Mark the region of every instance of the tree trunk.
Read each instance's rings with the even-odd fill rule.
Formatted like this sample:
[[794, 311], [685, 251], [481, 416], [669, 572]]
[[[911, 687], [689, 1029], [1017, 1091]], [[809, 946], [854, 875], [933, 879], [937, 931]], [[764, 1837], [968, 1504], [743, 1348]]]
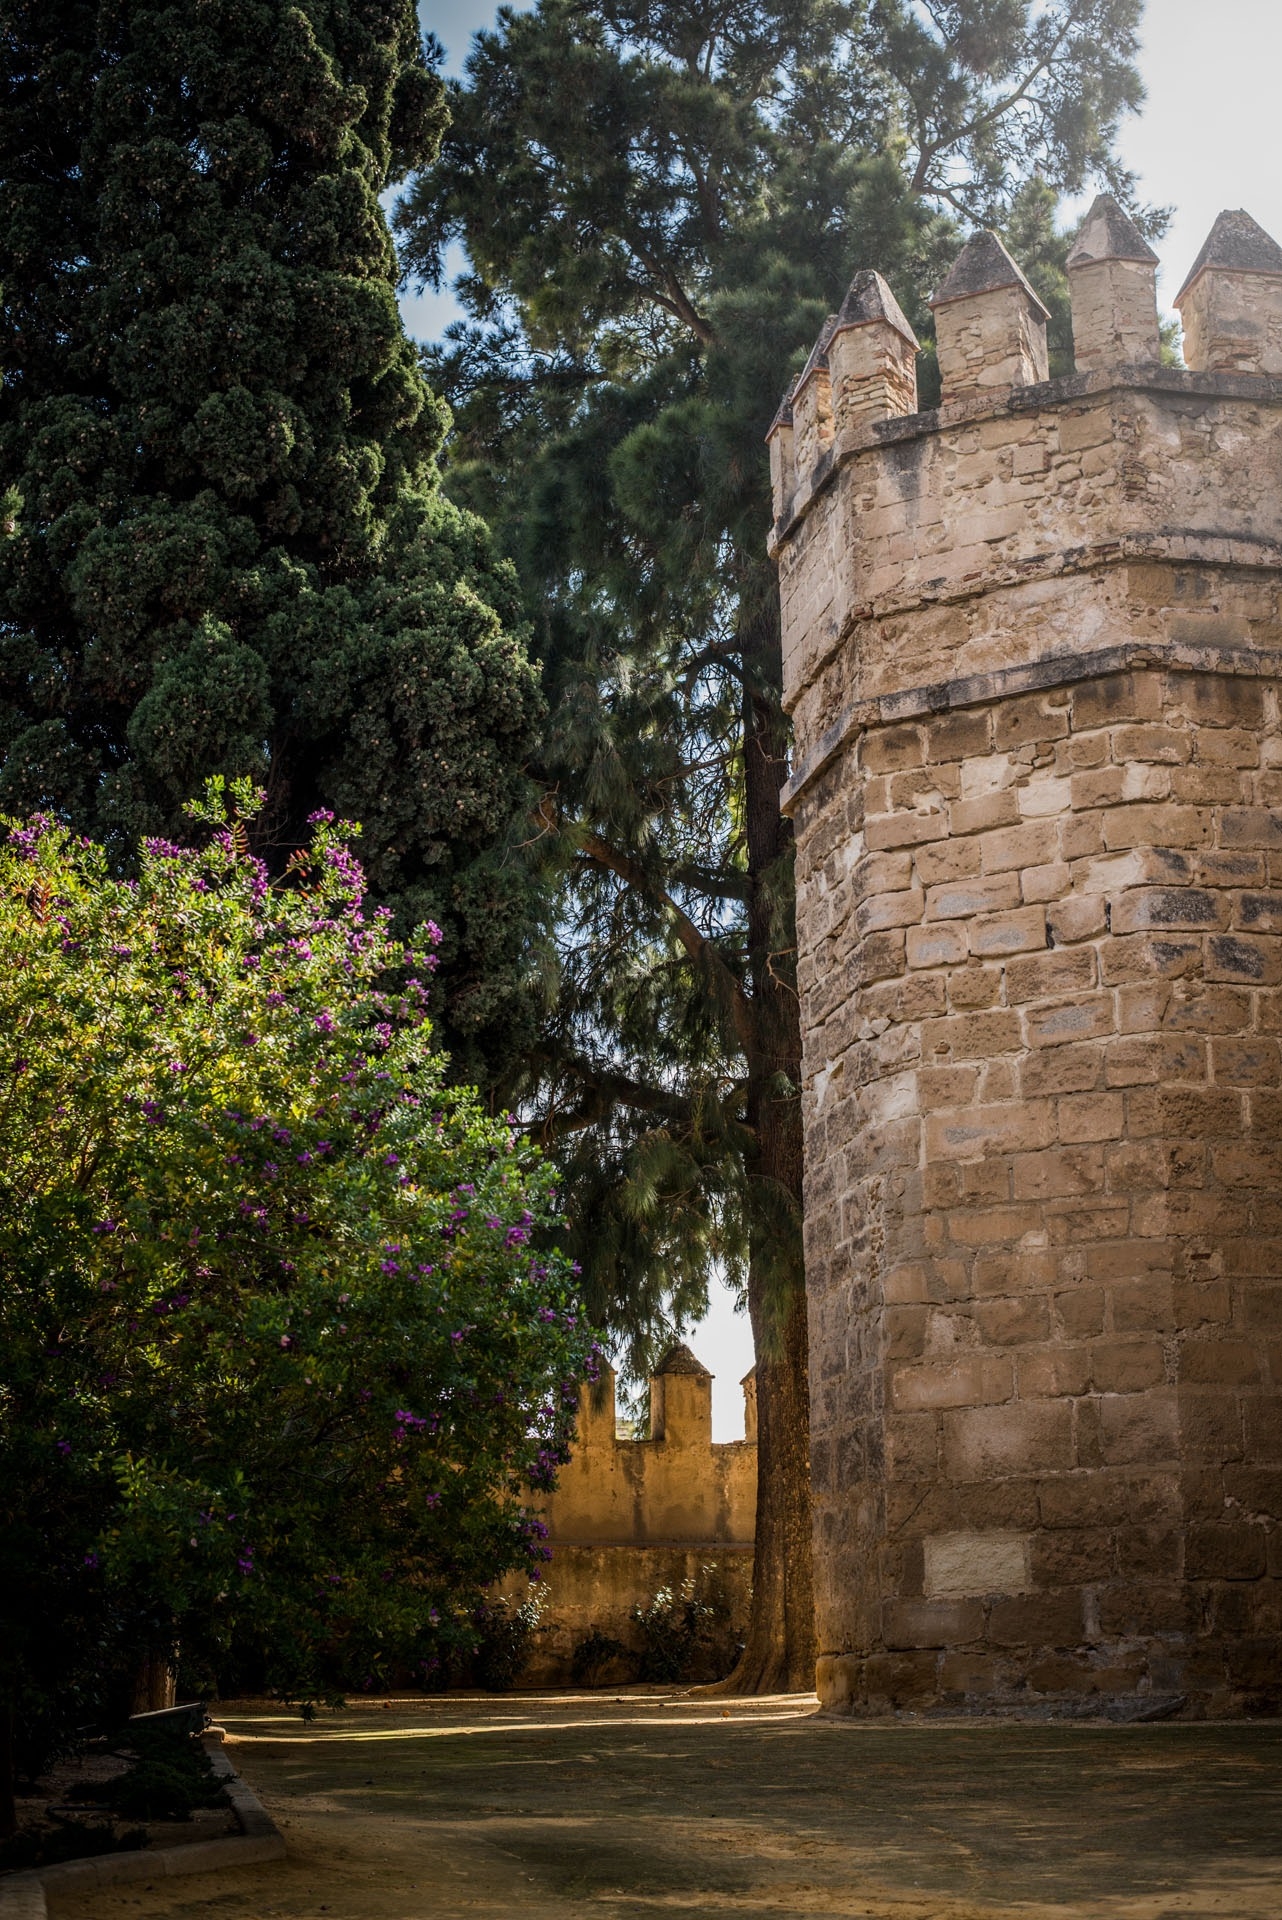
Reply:
[[160, 1650], [151, 1648], [142, 1656], [135, 1674], [130, 1710], [131, 1714], [159, 1711], [175, 1706], [177, 1698], [177, 1678], [172, 1662], [172, 1651], [168, 1648]]
[[801, 1237], [802, 1144], [800, 1102], [801, 1038], [795, 979], [790, 824], [779, 812], [779, 792], [787, 771], [787, 727], [777, 701], [781, 674], [778, 603], [774, 574], [757, 567], [744, 585], [740, 633], [745, 667], [745, 823], [749, 878], [749, 942], [754, 1032], [748, 1064], [748, 1115], [755, 1142], [750, 1174], [752, 1212], [748, 1299], [757, 1362], [758, 1482], [752, 1606], [745, 1649], [726, 1687], [740, 1693], [810, 1690], [814, 1684], [815, 1652], [809, 1446], [808, 1328]]

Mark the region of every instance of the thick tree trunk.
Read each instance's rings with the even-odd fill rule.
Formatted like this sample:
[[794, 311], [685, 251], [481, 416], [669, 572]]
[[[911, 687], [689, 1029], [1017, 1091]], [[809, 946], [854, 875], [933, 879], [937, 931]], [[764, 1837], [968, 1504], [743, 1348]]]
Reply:
[[134, 1679], [130, 1709], [132, 1714], [160, 1711], [175, 1705], [177, 1700], [177, 1677], [172, 1662], [172, 1651], [167, 1648], [162, 1650], [150, 1649], [141, 1657]]
[[752, 1609], [745, 1648], [727, 1687], [741, 1693], [808, 1690], [814, 1686], [815, 1641], [812, 1566], [809, 1436], [808, 1329], [800, 1229], [802, 1158], [800, 1099], [801, 1039], [793, 951], [789, 824], [779, 812], [779, 791], [786, 774], [786, 726], [776, 698], [780, 679], [778, 606], [773, 575], [763, 584], [759, 571], [740, 627], [745, 665], [745, 824], [750, 884], [749, 939], [754, 1035], [748, 1063], [748, 1109], [755, 1142], [752, 1165], [753, 1213], [748, 1292], [757, 1364], [758, 1485]]

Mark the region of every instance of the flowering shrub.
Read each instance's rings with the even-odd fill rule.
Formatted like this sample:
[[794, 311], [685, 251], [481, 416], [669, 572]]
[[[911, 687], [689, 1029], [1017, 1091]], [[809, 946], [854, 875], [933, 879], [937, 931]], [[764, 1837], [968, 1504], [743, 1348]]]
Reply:
[[44, 819], [4, 823], [0, 857], [0, 1528], [0, 1677], [25, 1716], [86, 1717], [118, 1666], [173, 1643], [216, 1664], [232, 1643], [254, 1647], [269, 1685], [303, 1699], [349, 1679], [430, 1669], [500, 1574], [547, 1557], [523, 1495], [550, 1484], [572, 1434], [579, 1382], [596, 1364], [567, 1263], [535, 1246], [551, 1217], [550, 1171], [467, 1095], [447, 1089], [422, 1008], [435, 935], [429, 924], [408, 949], [392, 941], [384, 914], [366, 911], [349, 829], [315, 815], [313, 841], [274, 887], [247, 848], [251, 793], [215, 782], [195, 812], [205, 845], [144, 844], [136, 881], [113, 879], [101, 850]]

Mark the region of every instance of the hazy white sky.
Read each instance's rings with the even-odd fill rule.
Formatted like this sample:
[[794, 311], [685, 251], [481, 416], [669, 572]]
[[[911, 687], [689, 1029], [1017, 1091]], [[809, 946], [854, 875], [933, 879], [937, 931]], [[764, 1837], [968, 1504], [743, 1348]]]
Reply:
[[[1177, 292], [1219, 210], [1243, 206], [1276, 238], [1282, 242], [1282, 166], [1278, 165], [1282, 112], [1278, 76], [1282, 69], [1282, 0], [1148, 0], [1141, 65], [1148, 96], [1144, 110], [1125, 129], [1122, 146], [1126, 162], [1139, 174], [1145, 199], [1172, 208], [1171, 227], [1160, 244], [1159, 293], [1165, 306]], [[708, 1319], [689, 1335], [689, 1343], [714, 1374], [714, 1436], [719, 1439], [742, 1437], [742, 1405], [738, 1382], [753, 1360], [749, 1331], [722, 1288]], [[446, 45], [450, 67], [457, 70], [473, 32], [493, 19], [496, 8], [487, 0], [423, 0], [421, 17]], [[403, 302], [407, 325], [419, 338], [436, 335], [452, 313], [452, 302], [427, 297]]]

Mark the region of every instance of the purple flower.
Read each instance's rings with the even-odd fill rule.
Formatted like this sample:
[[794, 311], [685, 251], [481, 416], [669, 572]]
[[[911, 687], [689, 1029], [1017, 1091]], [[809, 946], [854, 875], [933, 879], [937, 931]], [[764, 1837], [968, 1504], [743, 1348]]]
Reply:
[[335, 815], [328, 809], [321, 808], [315, 810], [307, 817], [309, 825], [328, 825], [334, 821]]
[[39, 812], [31, 815], [25, 828], [15, 829], [10, 836], [10, 844], [17, 852], [20, 858], [34, 861], [36, 849], [44, 836], [53, 826], [52, 818]]
[[327, 1010], [323, 1010], [314, 1017], [313, 1024], [317, 1030], [327, 1034], [335, 1031], [335, 1024], [331, 1013]]
[[56, 1449], [64, 1458], [68, 1456], [72, 1453], [72, 1447], [70, 1442], [64, 1439], [56, 1441]]
[[96, 1552], [90, 1551], [85, 1554], [84, 1559], [84, 1566], [91, 1568], [97, 1568], [100, 1564], [100, 1557]]
[[119, 1224], [115, 1219], [106, 1218], [94, 1224], [92, 1231], [97, 1235], [109, 1235], [115, 1232]]

